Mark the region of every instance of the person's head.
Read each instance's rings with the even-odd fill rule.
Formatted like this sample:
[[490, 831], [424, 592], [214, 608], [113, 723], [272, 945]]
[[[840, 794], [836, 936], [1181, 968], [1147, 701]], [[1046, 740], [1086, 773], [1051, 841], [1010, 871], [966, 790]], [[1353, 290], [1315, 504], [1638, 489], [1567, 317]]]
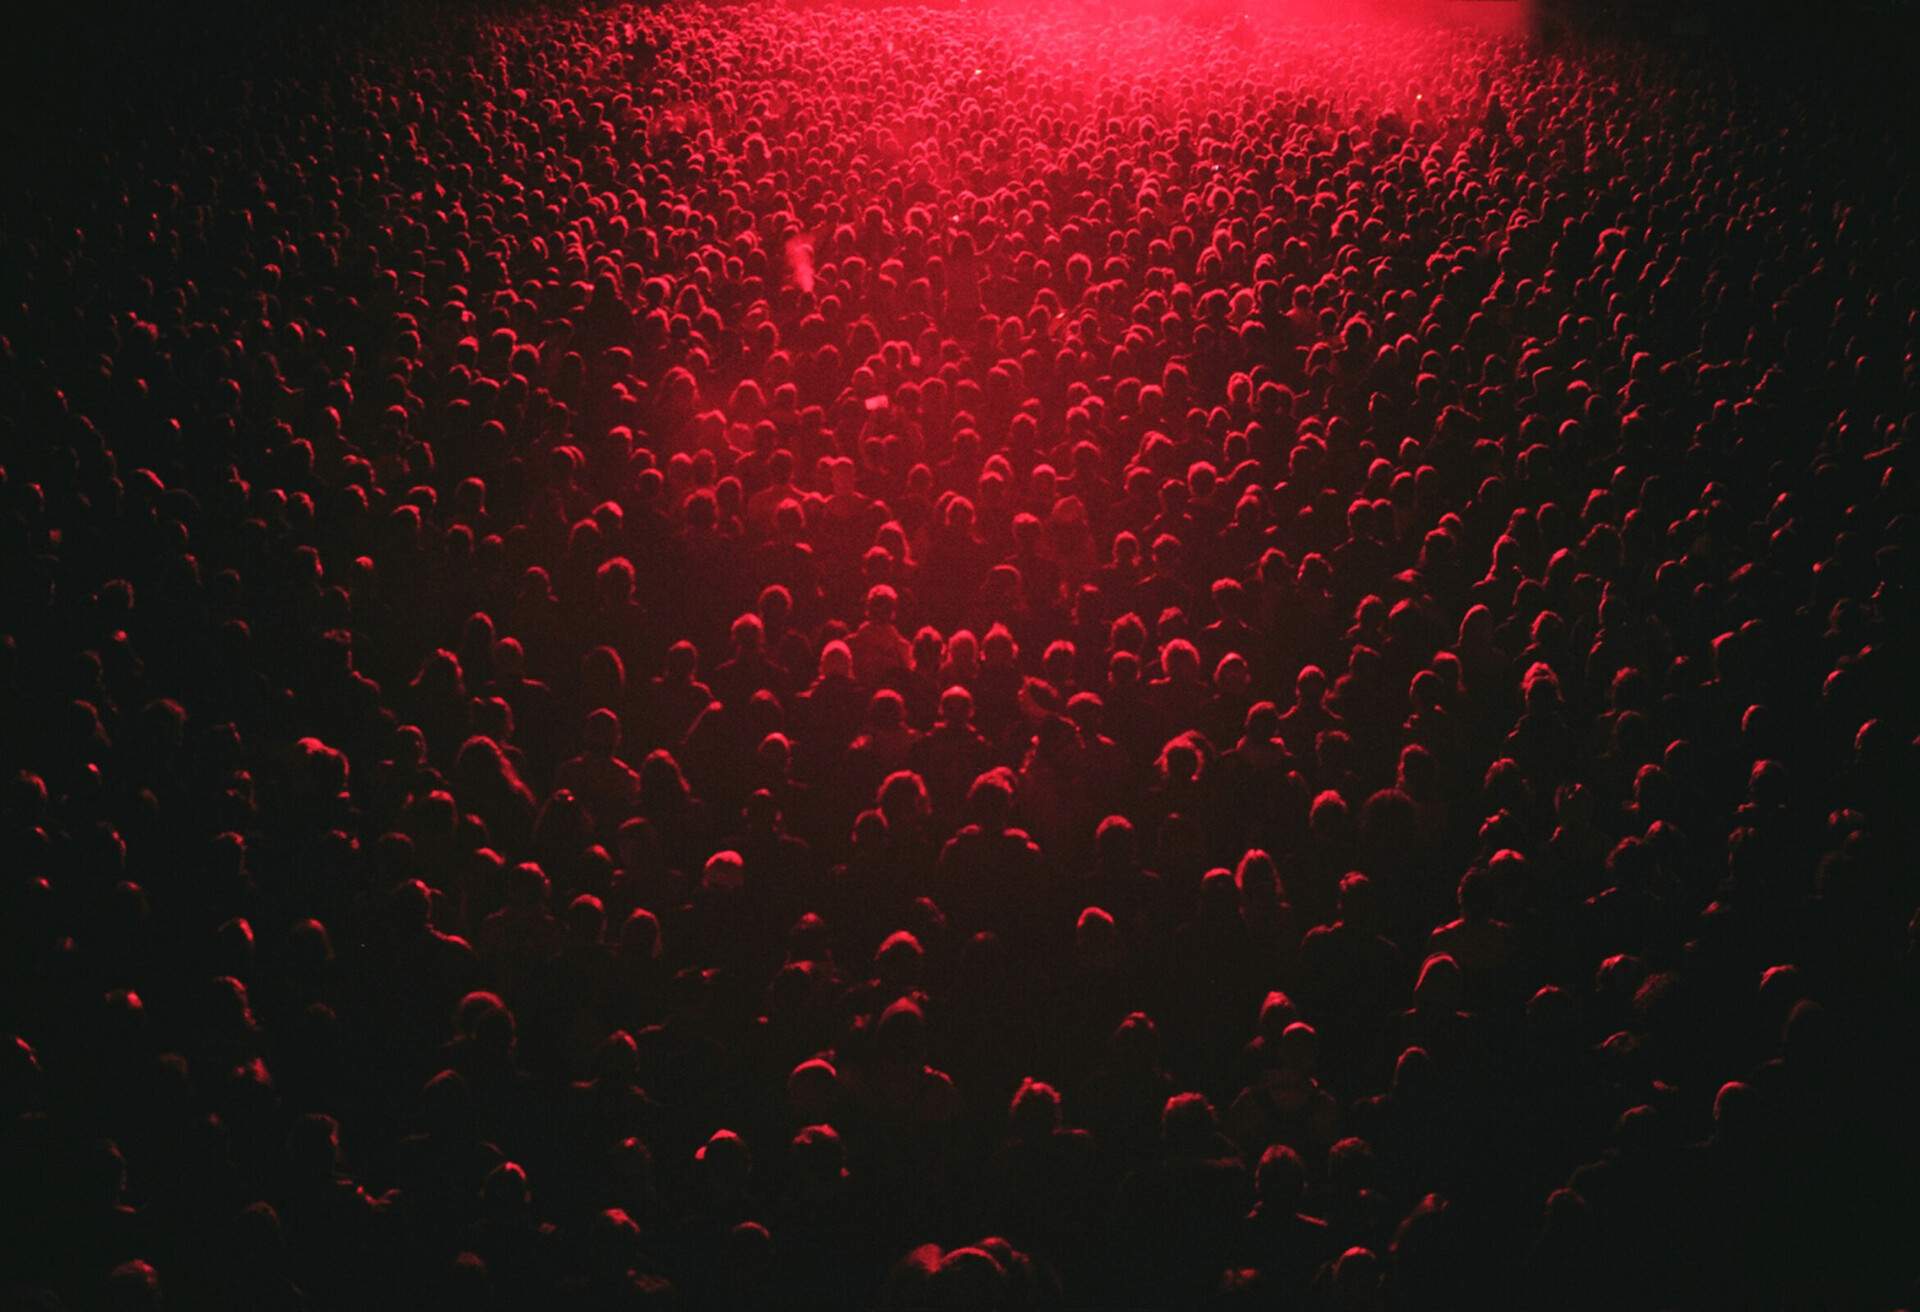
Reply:
[[753, 1168], [752, 1155], [744, 1138], [729, 1128], [715, 1131], [694, 1154], [694, 1180], [702, 1195], [712, 1204], [728, 1204], [744, 1195], [749, 1185]]
[[820, 1057], [814, 1057], [800, 1063], [789, 1073], [786, 1083], [786, 1096], [789, 1109], [797, 1119], [810, 1122], [825, 1121], [836, 1113], [841, 1094], [840, 1074], [830, 1061]]
[[1005, 829], [1012, 815], [1015, 792], [1013, 775], [1005, 767], [997, 767], [978, 776], [968, 791], [966, 802], [966, 810], [970, 820], [989, 832], [998, 832]]
[[583, 655], [580, 665], [581, 682], [590, 690], [614, 700], [625, 690], [626, 674], [624, 663], [617, 650], [602, 643], [592, 648]]
[[763, 648], [766, 634], [764, 622], [759, 614], [749, 611], [738, 616], [730, 627], [730, 639], [735, 652], [740, 654], [759, 653]]
[[981, 645], [983, 664], [992, 667], [1010, 667], [1016, 664], [1018, 657], [1018, 646], [1011, 632], [1004, 624], [995, 623], [988, 631]]
[[1083, 908], [1076, 921], [1074, 945], [1076, 959], [1084, 965], [1096, 969], [1107, 969], [1117, 964], [1122, 953], [1122, 942], [1112, 914], [1097, 905]]
[[540, 865], [532, 861], [524, 861], [510, 868], [506, 880], [506, 893], [509, 906], [524, 912], [537, 912], [547, 909], [551, 891], [550, 879]]
[[923, 626], [914, 635], [911, 646], [912, 664], [915, 670], [931, 675], [937, 671], [945, 652], [945, 642], [938, 630], [930, 626]]
[[1456, 902], [1463, 918], [1471, 922], [1484, 922], [1492, 919], [1495, 911], [1497, 888], [1492, 870], [1484, 866], [1474, 866], [1463, 875], [1456, 888]]
[[666, 655], [665, 668], [670, 679], [683, 682], [697, 678], [699, 662], [699, 651], [693, 642], [683, 639], [673, 642]]
[[499, 638], [491, 644], [490, 663], [496, 675], [503, 680], [516, 680], [524, 677], [525, 663], [524, 647], [518, 638], [509, 636]]
[[632, 562], [623, 556], [616, 556], [602, 563], [596, 571], [595, 584], [597, 595], [603, 604], [625, 604], [632, 601], [636, 583], [636, 573]]
[[570, 937], [583, 944], [598, 944], [604, 937], [607, 917], [604, 904], [598, 896], [590, 893], [579, 893], [569, 902], [563, 922]]
[[1526, 709], [1529, 713], [1543, 715], [1555, 713], [1561, 706], [1561, 691], [1559, 679], [1552, 667], [1543, 662], [1535, 662], [1523, 676], [1522, 691]]
[[621, 726], [619, 718], [612, 710], [602, 707], [588, 714], [583, 733], [583, 744], [589, 752], [610, 755], [617, 751], [621, 742]]
[[1732, 1080], [1723, 1083], [1717, 1092], [1712, 1106], [1713, 1136], [1715, 1142], [1734, 1148], [1753, 1147], [1761, 1128], [1762, 1107], [1759, 1091], [1744, 1081]]
[[1163, 779], [1173, 784], [1189, 784], [1199, 779], [1206, 759], [1192, 735], [1182, 734], [1169, 741], [1163, 748], [1158, 761], [1159, 771]]
[[1213, 675], [1213, 685], [1220, 693], [1231, 696], [1243, 696], [1250, 687], [1252, 680], [1251, 670], [1245, 658], [1236, 652], [1228, 652], [1217, 662]]
[[1201, 673], [1201, 663], [1198, 651], [1192, 642], [1183, 638], [1172, 640], [1164, 644], [1160, 653], [1161, 666], [1167, 677], [1183, 682], [1191, 682], [1199, 680]]
[[1368, 929], [1376, 923], [1377, 909], [1376, 891], [1370, 878], [1360, 872], [1351, 872], [1340, 880], [1338, 888], [1338, 911], [1342, 921], [1357, 928]]
[[1249, 707], [1243, 719], [1243, 737], [1246, 743], [1252, 745], [1263, 744], [1270, 745], [1280, 736], [1282, 727], [1281, 712], [1275, 703], [1269, 700], [1261, 700]]
[[661, 924], [655, 913], [645, 908], [636, 908], [630, 912], [620, 928], [620, 948], [623, 956], [631, 953], [636, 960], [651, 961], [659, 959], [662, 947]]
[[1129, 1014], [1118, 1023], [1109, 1037], [1108, 1048], [1115, 1065], [1122, 1070], [1141, 1072], [1156, 1069], [1160, 1060], [1161, 1044], [1159, 1030], [1153, 1019], [1146, 1012], [1136, 1011]]
[[482, 1183], [480, 1200], [483, 1213], [494, 1222], [519, 1223], [527, 1217], [532, 1201], [532, 1193], [527, 1171], [514, 1161], [502, 1161], [489, 1171]]
[[861, 854], [873, 853], [878, 854], [884, 850], [890, 831], [890, 826], [885, 813], [875, 806], [863, 810], [856, 816], [852, 826], [851, 845], [855, 852]]
[[1162, 1142], [1169, 1151], [1180, 1153], [1210, 1150], [1219, 1126], [1215, 1108], [1203, 1093], [1183, 1092], [1171, 1096], [1163, 1105], [1160, 1121]]
[[918, 937], [908, 930], [902, 929], [888, 934], [875, 951], [874, 964], [876, 978], [893, 990], [900, 991], [915, 987], [921, 980], [925, 957], [924, 949]]
[[1042, 675], [1056, 688], [1065, 687], [1073, 681], [1078, 659], [1077, 652], [1073, 643], [1063, 639], [1049, 644], [1042, 657]]
[[1414, 991], [1414, 1002], [1416, 1009], [1425, 1012], [1444, 1013], [1458, 1010], [1464, 998], [1464, 982], [1461, 970], [1454, 958], [1447, 953], [1436, 953], [1427, 958], [1422, 967]]
[[1256, 1035], [1263, 1043], [1278, 1045], [1288, 1028], [1299, 1019], [1298, 1011], [1292, 999], [1284, 991], [1272, 990], [1263, 999], [1256, 1022]]
[[501, 792], [521, 792], [524, 788], [510, 760], [495, 739], [482, 735], [474, 735], [464, 742], [455, 758], [453, 774], [455, 785], [464, 794], [479, 802]]
[[339, 1165], [339, 1124], [331, 1116], [321, 1113], [306, 1113], [297, 1118], [288, 1133], [285, 1151], [286, 1160], [296, 1179], [308, 1181], [330, 1178]]
[[1286, 1144], [1276, 1143], [1265, 1148], [1259, 1160], [1255, 1176], [1256, 1195], [1262, 1208], [1282, 1215], [1297, 1212], [1306, 1195], [1307, 1177], [1305, 1165], [1298, 1152]]
[[805, 1126], [794, 1135], [789, 1145], [789, 1155], [796, 1177], [805, 1191], [817, 1194], [834, 1190], [845, 1182], [848, 1176], [846, 1148], [839, 1133], [830, 1124], [818, 1123]]
[[1037, 547], [1041, 536], [1042, 524], [1038, 517], [1029, 512], [1022, 511], [1014, 516], [1011, 526], [1012, 535], [1017, 549], [1025, 553], [1030, 553]]
[[1332, 789], [1324, 789], [1314, 799], [1309, 808], [1309, 831], [1317, 842], [1331, 846], [1349, 840], [1353, 835], [1354, 826], [1350, 807], [1341, 793]]
[[770, 584], [761, 589], [753, 604], [753, 608], [769, 634], [778, 634], [787, 628], [787, 621], [793, 617], [793, 596], [784, 584]]
[[1283, 896], [1277, 865], [1265, 849], [1249, 848], [1243, 854], [1235, 869], [1235, 882], [1243, 898], [1251, 905], [1270, 903]]
[[970, 725], [974, 715], [974, 699], [970, 691], [963, 686], [957, 684], [949, 687], [940, 695], [940, 718], [947, 725], [961, 727]]
[[847, 680], [852, 678], [853, 660], [850, 646], [844, 640], [836, 639], [826, 643], [821, 649], [818, 661], [819, 674], [822, 679]]
[[1416, 802], [1432, 802], [1440, 783], [1439, 765], [1436, 757], [1424, 747], [1416, 743], [1408, 743], [1401, 751], [1396, 768], [1395, 788]]
[[144, 1259], [132, 1259], [117, 1264], [108, 1271], [101, 1294], [100, 1306], [107, 1312], [160, 1312], [164, 1305], [164, 1286], [156, 1267]]
[[1138, 843], [1136, 831], [1131, 821], [1125, 815], [1113, 814], [1102, 820], [1096, 830], [1095, 840], [1096, 854], [1102, 867], [1112, 870], [1128, 869], [1137, 861]]
[[1319, 1033], [1305, 1021], [1295, 1020], [1285, 1026], [1275, 1047], [1278, 1063], [1284, 1069], [1305, 1076], [1311, 1076], [1316, 1072], [1319, 1062]]
[[915, 1068], [924, 1065], [928, 1037], [926, 1016], [917, 1002], [901, 997], [889, 1005], [882, 1013], [874, 1028], [874, 1045], [876, 1054], [885, 1062]]
[[1052, 1085], [1029, 1078], [1022, 1080], [1011, 1101], [1009, 1112], [1009, 1129], [1012, 1137], [1029, 1142], [1041, 1141], [1059, 1130], [1062, 1122], [1061, 1097]]
[[890, 828], [898, 828], [923, 818], [931, 812], [930, 801], [924, 781], [919, 774], [909, 770], [900, 770], [892, 773], [881, 784], [876, 797], [877, 806], [887, 818]]
[[928, 1306], [957, 1312], [961, 1309], [1002, 1307], [1007, 1294], [1009, 1275], [1007, 1264], [984, 1244], [957, 1248], [939, 1257], [927, 1283]]
[[[1162, 533], [1154, 539], [1151, 549], [1152, 562], [1155, 570], [1163, 574], [1169, 574], [1177, 571], [1183, 556], [1183, 544], [1178, 537], [1170, 533]], [[1184, 494], [1184, 485], [1170, 479], [1162, 488], [1163, 499], [1176, 492]], [[1174, 500], [1184, 500], [1184, 495], [1174, 496]]]
[[258, 1200], [243, 1208], [232, 1220], [228, 1233], [234, 1258], [250, 1273], [275, 1270], [285, 1258], [285, 1237], [279, 1214], [270, 1203]]
[[1093, 738], [1103, 737], [1106, 720], [1105, 711], [1105, 702], [1099, 694], [1092, 691], [1080, 691], [1069, 697], [1067, 704], [1067, 714], [1081, 730], [1083, 735]]

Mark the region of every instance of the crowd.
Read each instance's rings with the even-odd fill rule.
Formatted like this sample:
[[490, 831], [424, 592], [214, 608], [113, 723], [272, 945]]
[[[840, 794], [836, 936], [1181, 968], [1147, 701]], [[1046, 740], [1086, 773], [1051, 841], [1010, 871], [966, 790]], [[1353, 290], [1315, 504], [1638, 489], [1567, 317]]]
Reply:
[[9, 195], [0, 229], [0, 971], [0, 1302], [42, 1308], [1322, 1309], [1895, 1306], [1920, 1292], [1912, 1082], [1920, 972], [1913, 576], [1917, 213], [1890, 124], [1699, 61], [1628, 49], [1548, 53], [1441, 29], [675, 1], [664, 6], [451, 13], [380, 42], [330, 28], [228, 103], [122, 112], [79, 144], [60, 188]]

